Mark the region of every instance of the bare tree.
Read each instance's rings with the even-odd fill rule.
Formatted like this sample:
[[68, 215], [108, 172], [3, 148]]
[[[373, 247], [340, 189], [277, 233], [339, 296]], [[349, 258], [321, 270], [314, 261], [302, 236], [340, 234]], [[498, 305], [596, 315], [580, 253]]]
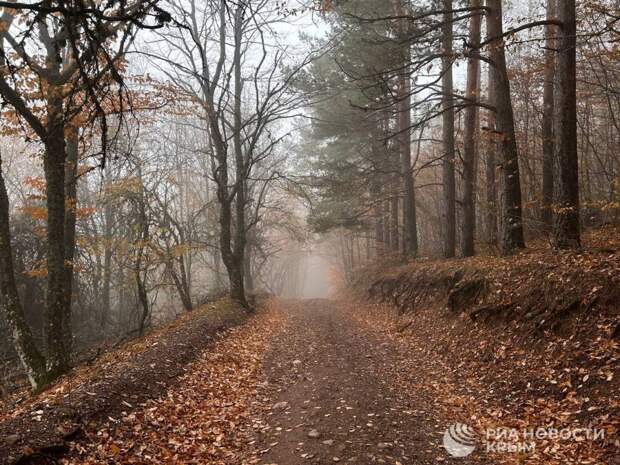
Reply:
[[165, 49], [150, 55], [162, 64], [162, 69], [180, 90], [201, 106], [208, 132], [209, 148], [204, 151], [210, 155], [219, 209], [219, 246], [222, 259], [228, 273], [231, 298], [249, 308], [245, 295], [244, 264], [248, 230], [253, 226], [247, 222], [247, 182], [256, 163], [267, 157], [284, 136], [274, 131], [276, 122], [291, 116], [301, 99], [291, 92], [291, 83], [303, 64], [287, 69], [283, 66], [285, 51], [268, 43], [274, 13], [268, 0], [230, 5], [224, 0], [211, 0], [205, 3], [192, 0], [188, 3], [174, 2], [170, 5], [181, 26], [175, 32], [160, 36]]

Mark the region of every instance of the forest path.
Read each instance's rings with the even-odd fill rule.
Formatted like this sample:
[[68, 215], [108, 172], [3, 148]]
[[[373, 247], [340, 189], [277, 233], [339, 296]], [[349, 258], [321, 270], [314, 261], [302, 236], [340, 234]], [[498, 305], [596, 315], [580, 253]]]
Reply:
[[[415, 368], [423, 364], [409, 350], [363, 324], [355, 318], [356, 305], [352, 303], [323, 300], [279, 301], [274, 299], [244, 324], [221, 333], [197, 354], [194, 361], [180, 368], [184, 373], [159, 395], [137, 402], [130, 397], [106, 418], [83, 425], [78, 435], [63, 446], [62, 459], [36, 460], [28, 463], [97, 464], [103, 463], [142, 464], [161, 463], [229, 465], [367, 464], [420, 465], [443, 463], [471, 464], [473, 456], [462, 459], [451, 459], [442, 447], [442, 437], [447, 425], [437, 417], [432, 395], [422, 389], [407, 388], [402, 375], [420, 386], [430, 382], [443, 385], [426, 370]], [[165, 332], [158, 337], [157, 344], [167, 343], [168, 337]], [[183, 330], [194, 321], [188, 318]]]
[[323, 300], [286, 302], [287, 328], [270, 345], [263, 362], [263, 369], [270, 387], [277, 394], [272, 396], [273, 406], [266, 420], [269, 426], [261, 440], [262, 449], [267, 451], [262, 457], [261, 463], [282, 465], [347, 463], [362, 464], [386, 463], [396, 465], [436, 463], [447, 455], [440, 447], [442, 425], [435, 424], [429, 411], [424, 408], [429, 402], [416, 397], [416, 393], [405, 392], [395, 381], [394, 371], [400, 369], [396, 360], [401, 356], [392, 342], [380, 340], [360, 327], [351, 317], [334, 302]]

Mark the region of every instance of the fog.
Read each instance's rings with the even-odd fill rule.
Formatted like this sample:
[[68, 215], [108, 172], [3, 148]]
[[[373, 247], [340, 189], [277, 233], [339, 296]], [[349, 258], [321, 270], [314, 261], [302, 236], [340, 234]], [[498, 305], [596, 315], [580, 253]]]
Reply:
[[315, 298], [325, 298], [329, 297], [332, 290], [333, 283], [330, 282], [330, 270], [334, 267], [323, 255], [315, 251], [310, 251], [303, 263], [303, 281], [300, 286], [301, 288], [299, 297], [304, 299]]
[[338, 278], [341, 274], [341, 265], [338, 260], [336, 251], [330, 249], [324, 241], [319, 241], [302, 244], [289, 244], [290, 248], [276, 257], [270, 262], [271, 266], [265, 268], [269, 270], [265, 281], [266, 287], [270, 292], [288, 299], [322, 299], [332, 297], [338, 290], [340, 282]]

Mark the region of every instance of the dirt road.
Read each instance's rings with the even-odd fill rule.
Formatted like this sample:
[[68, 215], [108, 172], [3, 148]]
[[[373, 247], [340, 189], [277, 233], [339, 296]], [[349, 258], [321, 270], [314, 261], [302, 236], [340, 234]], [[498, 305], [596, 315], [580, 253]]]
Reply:
[[324, 299], [289, 303], [286, 310], [288, 325], [279, 338], [273, 341], [264, 358], [264, 368], [269, 384], [276, 394], [272, 396], [273, 406], [268, 421], [270, 428], [261, 439], [261, 446], [266, 452], [261, 463], [282, 465], [344, 463], [367, 464], [381, 463], [396, 464], [416, 464], [437, 463], [437, 457], [446, 455], [440, 446], [444, 425], [436, 425], [424, 408], [424, 399], [416, 398], [415, 393], [402, 392], [394, 381], [395, 360], [400, 356], [390, 342], [378, 340], [363, 330], [333, 303]]
[[[164, 393], [139, 404], [123, 402], [123, 410], [103, 423], [95, 422], [82, 426], [81, 434], [68, 442], [59, 462], [63, 464], [136, 463], [189, 463], [219, 465], [377, 464], [416, 465], [443, 463], [473, 464], [477, 454], [461, 459], [452, 459], [442, 447], [442, 435], [448, 425], [436, 416], [431, 395], [411, 386], [423, 386], [430, 381], [420, 362], [418, 370], [411, 353], [395, 342], [361, 324], [352, 315], [352, 306], [325, 300], [274, 301], [243, 325], [228, 332], [198, 354], [196, 361], [183, 368], [184, 374]], [[57, 463], [57, 457], [37, 454], [31, 463]], [[403, 371], [408, 379], [420, 384], [403, 383]]]

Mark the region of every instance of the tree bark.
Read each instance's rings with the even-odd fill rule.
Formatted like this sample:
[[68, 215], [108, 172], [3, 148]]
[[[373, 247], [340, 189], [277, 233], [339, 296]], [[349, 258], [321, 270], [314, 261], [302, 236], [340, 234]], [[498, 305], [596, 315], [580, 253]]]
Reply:
[[235, 237], [233, 250], [234, 258], [232, 264], [234, 268], [233, 279], [231, 283], [231, 297], [245, 308], [249, 308], [245, 293], [244, 268], [245, 253], [247, 241], [246, 220], [246, 176], [248, 168], [244, 158], [242, 139], [242, 112], [241, 103], [243, 88], [243, 83], [241, 73], [242, 61], [241, 57], [242, 51], [242, 42], [243, 24], [246, 5], [238, 4], [235, 11], [235, 42], [233, 62], [234, 66], [234, 128], [233, 140], [235, 159], [235, 187], [236, 191], [235, 204]]
[[[554, 132], [554, 91], [556, 43], [555, 44], [556, 27], [552, 25], [547, 25], [545, 31], [545, 65], [543, 99], [542, 138], [542, 167], [541, 220], [545, 234], [551, 233], [552, 219], [553, 185]], [[547, 0], [547, 19], [551, 20], [556, 18], [556, 0]]]
[[244, 270], [245, 286], [246, 292], [250, 294], [254, 292], [254, 277], [252, 273], [251, 247], [247, 246], [246, 249], [246, 253], [244, 259]]
[[[150, 306], [146, 284], [148, 269], [148, 264], [143, 265], [146, 243], [149, 237], [149, 223], [147, 215], [147, 209], [146, 200], [142, 194], [137, 201], [137, 207], [139, 236], [134, 244], [136, 251], [136, 257], [133, 270], [135, 279], [137, 296], [141, 309], [139, 324], [138, 328], [140, 336], [144, 333], [150, 314]], [[140, 171], [139, 174], [140, 179], [142, 182], [142, 176]]]
[[399, 200], [393, 188], [393, 195], [390, 200], [390, 247], [393, 252], [398, 252], [400, 244], [399, 223]]
[[136, 287], [138, 299], [141, 309], [140, 314], [140, 318], [138, 326], [138, 331], [139, 335], [143, 335], [145, 330], [147, 326], [150, 313], [150, 307], [148, 299], [148, 295], [144, 281], [140, 270], [140, 266], [138, 265], [135, 271], [135, 275]]
[[170, 274], [174, 282], [178, 294], [181, 299], [183, 306], [186, 311], [191, 311], [193, 307], [190, 290], [186, 279], [184, 276], [185, 274], [183, 270], [183, 259], [181, 256], [179, 260], [180, 271], [178, 275], [174, 267], [174, 263], [172, 260], [168, 265]]
[[444, 153], [442, 161], [442, 171], [444, 202], [444, 257], [449, 258], [455, 256], [456, 242], [456, 199], [455, 176], [455, 153], [453, 79], [452, 69], [453, 51], [453, 13], [452, 0], [443, 0], [442, 49], [442, 110], [443, 114], [442, 135]]
[[[505, 54], [505, 47], [503, 39], [497, 39], [490, 43], [490, 54], [493, 82], [495, 87], [496, 129], [495, 136], [498, 140], [501, 155], [500, 164], [501, 168], [500, 185], [502, 195], [500, 225], [500, 252], [505, 256], [525, 247], [522, 219], [522, 205], [518, 153], [515, 135], [514, 118]], [[487, 33], [490, 38], [503, 36], [502, 13], [502, 0], [487, 0]]]
[[382, 200], [378, 200], [375, 209], [375, 216], [374, 220], [375, 224], [375, 256], [380, 257], [384, 253], [385, 249], [384, 224], [383, 223], [384, 215], [383, 208], [384, 204]]
[[[376, 173], [372, 178], [369, 187], [369, 192], [371, 200], [373, 203], [373, 218], [374, 228], [375, 256], [379, 257], [383, 254], [385, 245], [383, 219], [384, 215], [383, 210], [383, 202], [381, 198], [382, 192], [382, 188], [380, 178], [380, 174]], [[374, 163], [380, 166], [381, 159], [375, 138], [374, 137], [372, 142], [373, 156]]]
[[111, 286], [112, 264], [112, 231], [113, 213], [111, 203], [106, 198], [104, 208], [104, 252], [102, 284], [102, 305], [100, 319], [100, 324], [103, 335], [107, 334], [106, 333], [111, 311]]
[[386, 199], [383, 203], [382, 214], [383, 212], [383, 217], [382, 224], [384, 228], [384, 235], [383, 233], [385, 247], [384, 249], [385, 251], [392, 250], [392, 227], [390, 219], [391, 217], [390, 215], [391, 201]]
[[[403, 19], [398, 21], [399, 36], [402, 48], [402, 72], [398, 78], [398, 137], [401, 165], [400, 170], [403, 181], [403, 224], [404, 228], [403, 237], [403, 249], [405, 257], [415, 257], [418, 252], [417, 225], [414, 183], [412, 170], [411, 147], [411, 70], [410, 66], [411, 58], [410, 45], [407, 35], [407, 21]], [[403, 2], [407, 0], [395, 0], [394, 3], [397, 16], [403, 16], [408, 12]]]
[[2, 172], [2, 161], [0, 155], [0, 309], [10, 328], [15, 348], [33, 390], [39, 390], [46, 381], [46, 366], [44, 357], [37, 348], [30, 328], [25, 319], [23, 309], [16, 285], [13, 262], [13, 254], [10, 231], [10, 215], [9, 200]]
[[[487, 113], [487, 126], [485, 171], [486, 183], [486, 201], [487, 207], [485, 218], [487, 239], [487, 243], [495, 248], [498, 244], [497, 200], [497, 189], [496, 172], [497, 168], [496, 119], [495, 111], [490, 109]], [[492, 66], [489, 66], [487, 76], [487, 100], [490, 105], [495, 105], [496, 99], [496, 92]], [[489, 17], [487, 15], [487, 22]]]
[[46, 191], [48, 216], [47, 225], [47, 285], [46, 308], [47, 370], [52, 378], [56, 377], [67, 371], [69, 367], [69, 341], [65, 340], [68, 330], [65, 324], [66, 315], [71, 312], [66, 308], [70, 305], [66, 290], [67, 275], [65, 248], [66, 191], [65, 186], [65, 163], [67, 158], [62, 107], [62, 101], [52, 96], [48, 104], [48, 125], [47, 135], [45, 140], [44, 171], [46, 182]]
[[67, 158], [65, 164], [65, 202], [66, 206], [64, 235], [65, 261], [65, 288], [66, 300], [63, 318], [63, 339], [66, 345], [66, 350], [71, 353], [73, 343], [72, 328], [72, 304], [74, 288], [74, 262], [76, 247], [77, 195], [78, 170], [79, 148], [79, 136], [77, 127], [69, 126], [66, 131], [66, 144]]
[[555, 130], [555, 164], [554, 213], [552, 243], [557, 248], [579, 248], [581, 244], [580, 237], [579, 202], [579, 174], [577, 144], [576, 87], [576, 11], [575, 0], [564, 0], [558, 9], [559, 19], [563, 25], [560, 29], [558, 44], [559, 51], [557, 65], [555, 84], [556, 123]]
[[497, 231], [498, 227], [497, 220], [497, 203], [496, 172], [496, 156], [495, 145], [492, 139], [494, 128], [494, 122], [489, 120], [489, 137], [487, 141], [485, 166], [486, 188], [486, 200], [487, 208], [485, 216], [486, 230], [487, 235], [486, 240], [487, 244], [496, 247], [498, 244], [498, 238]]
[[[478, 109], [475, 105], [479, 100], [479, 59], [471, 55], [468, 60], [466, 92], [465, 97], [469, 106], [465, 110], [463, 177], [463, 226], [462, 253], [463, 257], [473, 256], [475, 252], [474, 244], [475, 240], [476, 213], [475, 208], [475, 171], [477, 155], [476, 132]], [[469, 42], [474, 51], [480, 42], [481, 26], [481, 15], [475, 15], [470, 19], [469, 30]], [[480, 8], [480, 0], [470, 0], [470, 8]]]
[[192, 287], [191, 260], [189, 256], [186, 258], [184, 253], [178, 258], [180, 278], [180, 281], [184, 296], [183, 301], [184, 306], [187, 311], [193, 310], [192, 293]]

